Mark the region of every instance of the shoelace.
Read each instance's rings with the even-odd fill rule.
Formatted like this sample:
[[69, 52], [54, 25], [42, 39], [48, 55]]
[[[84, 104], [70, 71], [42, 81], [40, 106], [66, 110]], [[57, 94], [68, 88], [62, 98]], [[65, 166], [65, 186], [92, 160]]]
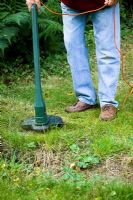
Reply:
[[105, 108], [104, 106], [102, 110], [105, 111], [109, 111], [111, 114], [113, 111], [111, 106], [105, 106]]

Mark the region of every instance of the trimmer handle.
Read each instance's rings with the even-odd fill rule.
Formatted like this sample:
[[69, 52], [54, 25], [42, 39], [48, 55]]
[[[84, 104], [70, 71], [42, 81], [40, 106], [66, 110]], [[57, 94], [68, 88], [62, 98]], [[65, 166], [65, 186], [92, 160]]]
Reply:
[[36, 11], [37, 7], [36, 3], [33, 3], [32, 6], [32, 12], [35, 12], [33, 10], [35, 9]]

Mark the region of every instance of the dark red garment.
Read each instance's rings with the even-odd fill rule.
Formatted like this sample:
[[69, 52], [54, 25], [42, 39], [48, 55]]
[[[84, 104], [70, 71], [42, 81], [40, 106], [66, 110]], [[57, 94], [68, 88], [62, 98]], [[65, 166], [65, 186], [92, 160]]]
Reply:
[[103, 5], [104, 7], [104, 4], [105, 0], [61, 0], [64, 4], [73, 9], [81, 11], [89, 11], [101, 8]]

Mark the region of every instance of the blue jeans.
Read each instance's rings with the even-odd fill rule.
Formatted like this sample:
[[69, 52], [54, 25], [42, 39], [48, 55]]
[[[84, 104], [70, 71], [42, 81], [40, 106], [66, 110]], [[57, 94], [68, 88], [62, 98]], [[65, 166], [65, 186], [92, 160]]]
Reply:
[[[95, 41], [96, 47], [96, 52], [98, 71], [98, 94], [100, 102], [101, 107], [107, 104], [111, 104], [116, 107], [118, 106], [118, 102], [115, 99], [118, 82], [120, 69], [120, 57], [118, 52], [115, 46], [114, 37], [114, 16], [113, 14], [114, 10], [114, 6], [108, 7], [99, 11], [88, 14], [77, 16], [63, 16], [64, 34], [64, 41], [67, 53], [68, 62], [70, 66], [72, 75], [74, 90], [76, 95], [78, 99], [82, 102], [93, 105], [97, 103], [97, 97], [95, 89], [93, 83], [90, 69], [88, 49], [86, 47], [85, 38], [84, 34], [88, 16], [90, 16], [93, 24]], [[120, 47], [120, 20], [119, 7], [119, 3], [117, 3], [115, 13], [116, 11], [116, 39], [118, 47]], [[73, 10], [62, 3], [61, 2], [62, 12], [65, 13], [78, 13], [78, 11]]]

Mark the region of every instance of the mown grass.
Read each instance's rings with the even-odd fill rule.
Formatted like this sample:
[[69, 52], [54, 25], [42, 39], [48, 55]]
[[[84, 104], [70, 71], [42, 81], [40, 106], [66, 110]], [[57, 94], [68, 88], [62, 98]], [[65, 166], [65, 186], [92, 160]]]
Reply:
[[[62, 129], [52, 129], [49, 133], [41, 134], [30, 132], [28, 133], [21, 129], [21, 122], [25, 119], [31, 116], [34, 116], [34, 86], [32, 82], [25, 84], [24, 82], [20, 82], [9, 87], [5, 86], [1, 98], [1, 119], [2, 129], [1, 127], [2, 136], [13, 146], [18, 148], [28, 150], [28, 142], [46, 142], [49, 147], [58, 150], [65, 147], [68, 147], [72, 144], [84, 139], [85, 137], [92, 142], [87, 146], [96, 154], [100, 156], [104, 156], [117, 151], [117, 152], [122, 150], [127, 151], [131, 148], [132, 144], [130, 138], [132, 138], [133, 129], [132, 124], [133, 117], [132, 114], [132, 96], [128, 101], [125, 108], [125, 111], [120, 109], [118, 113], [118, 117], [114, 121], [108, 122], [103, 122], [99, 120], [100, 109], [88, 111], [82, 113], [78, 113], [68, 114], [64, 112], [64, 108], [68, 105], [73, 104], [76, 100], [73, 93], [71, 79], [69, 78], [65, 79], [56, 77], [53, 77], [48, 79], [44, 87], [43, 84], [43, 91], [45, 91], [46, 97], [47, 113], [49, 114], [62, 116], [63, 120], [65, 124]], [[119, 87], [117, 98], [121, 104], [122, 100], [123, 101], [127, 88]]]

